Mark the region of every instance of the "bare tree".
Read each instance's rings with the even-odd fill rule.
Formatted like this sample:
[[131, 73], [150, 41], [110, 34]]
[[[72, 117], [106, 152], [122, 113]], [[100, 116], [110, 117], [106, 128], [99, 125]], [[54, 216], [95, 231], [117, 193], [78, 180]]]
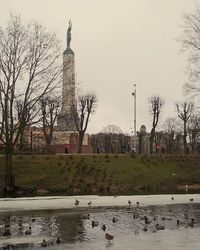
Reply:
[[184, 14], [183, 17], [183, 32], [181, 36], [178, 40], [181, 42], [183, 51], [187, 52], [188, 58], [188, 63], [187, 72], [189, 76], [189, 82], [185, 84], [184, 88], [186, 93], [192, 94], [196, 96], [198, 96], [200, 92], [200, 83], [199, 85], [200, 77], [200, 52], [199, 54], [200, 48], [200, 5], [196, 5], [196, 9], [194, 13]]
[[184, 150], [184, 154], [186, 154], [188, 153], [187, 140], [187, 124], [194, 110], [194, 103], [192, 102], [185, 101], [181, 103], [176, 103], [176, 105], [178, 116], [183, 122], [183, 140]]
[[177, 133], [181, 132], [180, 131], [178, 123], [176, 118], [167, 118], [163, 124], [163, 138], [165, 142], [166, 152], [167, 153], [172, 153], [176, 151], [176, 139]]
[[104, 135], [104, 148], [105, 152], [110, 153], [114, 153], [114, 144], [116, 140], [119, 140], [119, 135], [122, 134], [122, 130], [117, 126], [112, 124], [113, 125], [107, 125], [107, 126], [103, 128], [102, 132]]
[[53, 90], [60, 82], [60, 75], [61, 71], [60, 62], [60, 46], [55, 34], [47, 32], [43, 26], [35, 22], [30, 23], [26, 26], [22, 24], [20, 17], [11, 15], [6, 28], [0, 28], [0, 108], [2, 112], [0, 123], [2, 134], [2, 141], [5, 153], [5, 190], [10, 191], [14, 191], [15, 183], [13, 172], [12, 156], [20, 135], [27, 125], [32, 123], [38, 111], [36, 108], [39, 100], [45, 95]]
[[78, 97], [77, 102], [72, 105], [72, 115], [75, 122], [75, 125], [77, 130], [79, 134], [78, 151], [78, 153], [82, 153], [82, 148], [83, 140], [85, 133], [86, 132], [89, 120], [91, 114], [95, 112], [96, 105], [97, 101], [96, 96], [93, 94], [87, 94]]
[[42, 124], [43, 133], [46, 141], [46, 144], [49, 145], [51, 144], [53, 137], [53, 132], [55, 123], [59, 114], [61, 110], [61, 99], [58, 97], [51, 95], [52, 96], [48, 95], [47, 96], [43, 96], [40, 101], [41, 110]]
[[198, 145], [200, 141], [200, 116], [198, 115], [192, 115], [188, 123], [188, 129], [187, 127], [189, 139], [191, 147], [193, 154], [196, 150], [197, 152]]
[[164, 99], [158, 96], [154, 96], [149, 99], [150, 104], [150, 112], [152, 115], [153, 116], [152, 127], [150, 135], [150, 154], [154, 153], [153, 152], [153, 144], [155, 136], [156, 127], [158, 123], [160, 114], [163, 106], [164, 104]]

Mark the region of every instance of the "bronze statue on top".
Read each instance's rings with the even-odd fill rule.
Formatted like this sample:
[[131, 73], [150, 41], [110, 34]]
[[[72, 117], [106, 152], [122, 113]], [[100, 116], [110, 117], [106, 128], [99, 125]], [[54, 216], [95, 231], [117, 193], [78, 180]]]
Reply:
[[71, 18], [69, 21], [69, 25], [67, 31], [67, 48], [70, 48], [71, 37], [71, 33], [72, 25]]

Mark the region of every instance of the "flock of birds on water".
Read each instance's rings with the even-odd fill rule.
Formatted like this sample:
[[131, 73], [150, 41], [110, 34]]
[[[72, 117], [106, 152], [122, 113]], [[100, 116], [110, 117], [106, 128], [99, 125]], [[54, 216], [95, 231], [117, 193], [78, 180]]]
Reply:
[[[157, 219], [155, 215], [153, 218], [148, 218], [146, 215], [141, 217], [139, 213], [133, 213], [133, 219], [138, 219], [142, 221], [144, 221], [145, 226], [144, 224], [143, 230], [144, 232], [148, 231], [148, 225], [152, 223], [157, 221]], [[180, 221], [182, 220], [177, 219], [176, 224], [176, 226], [184, 225], [187, 227], [193, 227], [195, 222], [193, 217], [191, 220], [186, 223], [185, 221]], [[155, 232], [159, 230], [164, 230], [165, 228], [165, 226], [157, 223], [156, 222], [155, 227], [152, 231], [153, 232]], [[114, 239], [114, 236], [110, 234], [106, 233], [105, 236], [105, 240], [106, 238], [109, 242], [110, 241]], [[92, 221], [91, 225], [93, 226], [91, 227], [95, 227], [99, 226], [99, 222], [97, 221]], [[90, 214], [88, 214], [82, 216], [82, 219], [86, 219], [89, 220], [90, 218]], [[172, 218], [163, 216], [161, 219], [162, 219], [162, 221], [168, 220], [172, 220]], [[105, 224], [104, 223], [101, 227], [102, 231], [106, 231], [106, 227], [107, 228]], [[77, 206], [80, 204], [80, 200], [76, 199], [74, 205]], [[129, 210], [132, 204], [131, 200], [128, 200], [128, 208]], [[114, 223], [118, 222], [118, 220], [115, 216], [114, 218], [113, 216], [112, 221]], [[91, 206], [93, 202], [89, 201], [87, 206]], [[195, 201], [194, 200], [192, 197], [188, 200], [191, 202]], [[138, 208], [140, 204], [138, 200], [136, 203], [136, 204]], [[174, 197], [171, 197], [171, 200], [174, 200]], [[116, 198], [117, 196], [115, 195], [114, 197]], [[135, 233], [137, 233], [136, 231]]]
[[[149, 230], [148, 226], [151, 224], [155, 225], [152, 231], [153, 232], [155, 232], [159, 230], [164, 230], [165, 226], [157, 223], [157, 218], [155, 215], [154, 217], [142, 216], [137, 212], [134, 212], [132, 216], [133, 219], [143, 221], [144, 223], [142, 230], [145, 232]], [[184, 221], [177, 219], [176, 221], [176, 225], [177, 227], [183, 225], [187, 227], [193, 227], [195, 223], [194, 218], [191, 218], [189, 222], [188, 220], [187, 223]], [[51, 242], [51, 244], [47, 241], [44, 238], [40, 245], [42, 247], [46, 247], [55, 243], [59, 244], [63, 241], [59, 235], [55, 241], [56, 242]], [[108, 233], [105, 233], [105, 239], [111, 242], [114, 238], [114, 236]], [[11, 234], [9, 228], [7, 229], [5, 224], [5, 230], [3, 234], [3, 236], [10, 236]], [[32, 233], [32, 229], [30, 225], [29, 228], [24, 231], [25, 235], [31, 235]], [[96, 221], [92, 220], [91, 225], [93, 227], [98, 227], [99, 225], [99, 221]], [[90, 220], [90, 214], [82, 215], [82, 219], [86, 220]], [[172, 220], [172, 218], [163, 216], [162, 218], [161, 218], [163, 222], [168, 220]], [[77, 198], [74, 203], [75, 207], [79, 206], [80, 202]], [[117, 223], [119, 219], [113, 216], [112, 221], [113, 223]], [[107, 228], [105, 224], [101, 225], [101, 229], [105, 232]], [[130, 209], [132, 204], [131, 200], [128, 200], [128, 209]], [[88, 201], [88, 206], [91, 207], [92, 205], [92, 201]], [[135, 202], [138, 208], [140, 204], [139, 201]], [[193, 202], [194, 200], [193, 198], [189, 198], [190, 202]], [[174, 197], [171, 197], [171, 200], [174, 200]], [[117, 198], [116, 194], [114, 197]], [[139, 232], [134, 232], [137, 233]]]

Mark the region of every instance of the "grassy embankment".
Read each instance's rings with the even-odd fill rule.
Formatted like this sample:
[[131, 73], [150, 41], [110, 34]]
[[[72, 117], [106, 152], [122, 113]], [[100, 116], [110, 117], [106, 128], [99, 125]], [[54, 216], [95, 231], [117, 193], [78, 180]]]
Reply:
[[[16, 155], [14, 158], [14, 170], [16, 177], [16, 185], [31, 190], [44, 189], [53, 192], [66, 191], [70, 186], [74, 193], [101, 193], [109, 191], [113, 193], [140, 192], [150, 191], [151, 192], [172, 192], [182, 185], [189, 185], [200, 184], [200, 156], [190, 156], [186, 157], [182, 156], [144, 156], [134, 159], [127, 155], [37, 155]], [[4, 160], [2, 156], [0, 159], [0, 184], [3, 184], [4, 168]]]

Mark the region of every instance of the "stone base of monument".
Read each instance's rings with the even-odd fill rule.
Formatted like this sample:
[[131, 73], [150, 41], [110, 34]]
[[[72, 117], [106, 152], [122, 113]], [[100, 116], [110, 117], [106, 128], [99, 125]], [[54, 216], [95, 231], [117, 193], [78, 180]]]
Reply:
[[[66, 153], [64, 154], [73, 153], [77, 153], [78, 147], [78, 132], [76, 131], [55, 131], [54, 134], [52, 144], [51, 146], [53, 150], [57, 153]], [[91, 145], [89, 143], [89, 135], [87, 134], [86, 133], [83, 139], [82, 152], [83, 153], [88, 154], [93, 153], [93, 149]]]

